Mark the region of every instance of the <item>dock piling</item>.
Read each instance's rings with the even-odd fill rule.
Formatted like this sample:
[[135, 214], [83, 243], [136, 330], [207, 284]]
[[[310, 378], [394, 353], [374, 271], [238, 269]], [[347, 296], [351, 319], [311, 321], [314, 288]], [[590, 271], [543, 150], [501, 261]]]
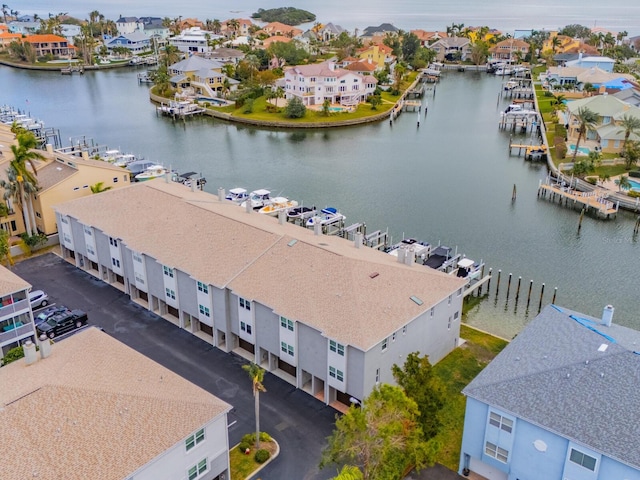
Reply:
[[532, 290], [533, 282], [533, 278], [530, 282], [528, 293], [527, 302], [527, 308], [529, 307]]
[[585, 208], [583, 208], [580, 215], [579, 219], [578, 228], [578, 233], [580, 233], [583, 219], [584, 217], [585, 212]]
[[521, 276], [518, 277], [518, 282], [516, 292], [516, 301], [517, 301], [519, 297], [519, 293], [521, 284]]
[[542, 283], [540, 295], [538, 310], [538, 314], [541, 310], [542, 304], [545, 285], [546, 284]]
[[517, 194], [516, 184], [513, 185], [512, 196], [512, 202], [514, 202], [516, 200]]
[[633, 230], [634, 235], [637, 235], [639, 233], [640, 229], [640, 216], [638, 216], [636, 222], [635, 221], [634, 232]]
[[512, 273], [509, 273], [508, 284], [507, 288], [507, 292], [506, 297], [508, 301], [510, 290], [511, 281], [512, 277]]
[[496, 285], [496, 297], [497, 297], [499, 290], [501, 275], [501, 269], [498, 270], [498, 275]]
[[552, 300], [552, 302], [550, 303], [555, 304], [556, 297], [557, 293], [557, 287], [554, 288], [554, 292]]

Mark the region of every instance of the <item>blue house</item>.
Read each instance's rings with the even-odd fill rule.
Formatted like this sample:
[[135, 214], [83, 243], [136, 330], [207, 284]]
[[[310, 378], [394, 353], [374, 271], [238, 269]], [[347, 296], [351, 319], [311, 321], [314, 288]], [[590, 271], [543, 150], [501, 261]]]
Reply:
[[464, 475], [479, 475], [491, 480], [640, 480], [640, 332], [611, 323], [614, 308], [610, 306], [605, 307], [602, 319], [590, 317], [550, 304], [464, 389], [467, 401], [459, 471]]
[[580, 53], [578, 59], [565, 62], [567, 67], [575, 67], [588, 68], [597, 67], [609, 73], [613, 72], [613, 68], [615, 63], [615, 60], [608, 57], [600, 56], [584, 56]]
[[128, 34], [122, 34], [106, 42], [106, 46], [110, 51], [115, 47], [124, 47], [130, 50], [134, 54], [142, 53], [151, 49], [151, 42], [150, 37], [141, 32], [136, 32]]

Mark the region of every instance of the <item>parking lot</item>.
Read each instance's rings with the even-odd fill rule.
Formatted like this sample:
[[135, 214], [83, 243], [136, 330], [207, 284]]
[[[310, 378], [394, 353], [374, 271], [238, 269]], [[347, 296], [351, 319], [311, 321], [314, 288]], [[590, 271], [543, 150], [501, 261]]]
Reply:
[[[250, 379], [241, 366], [246, 362], [238, 356], [222, 352], [204, 341], [166, 321], [129, 300], [125, 294], [67, 263], [52, 253], [25, 260], [15, 265], [13, 271], [37, 288], [43, 290], [49, 295], [49, 303], [84, 310], [88, 315], [88, 325], [100, 327], [110, 335], [234, 406], [229, 415], [229, 441], [233, 447], [244, 434], [254, 431], [254, 402]], [[336, 411], [274, 376], [267, 374], [264, 381], [267, 392], [260, 396], [260, 418], [261, 430], [268, 432], [279, 442], [281, 449], [280, 456], [257, 475], [262, 479], [327, 479], [335, 475], [335, 469], [329, 468], [320, 472], [317, 467], [326, 438], [332, 432]], [[62, 342], [66, 336], [74, 334], [76, 330], [56, 338]]]

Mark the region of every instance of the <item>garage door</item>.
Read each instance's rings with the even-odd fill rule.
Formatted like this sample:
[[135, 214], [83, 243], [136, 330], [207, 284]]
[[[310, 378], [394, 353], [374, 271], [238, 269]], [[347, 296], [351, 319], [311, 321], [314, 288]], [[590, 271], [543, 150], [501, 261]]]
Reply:
[[489, 465], [484, 463], [478, 459], [472, 457], [470, 460], [470, 464], [469, 467], [471, 471], [476, 473], [490, 480], [508, 480], [508, 474]]

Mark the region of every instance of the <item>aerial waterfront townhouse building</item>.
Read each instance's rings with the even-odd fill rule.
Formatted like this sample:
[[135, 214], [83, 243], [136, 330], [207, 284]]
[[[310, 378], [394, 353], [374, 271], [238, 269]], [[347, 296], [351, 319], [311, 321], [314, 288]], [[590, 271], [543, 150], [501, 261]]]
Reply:
[[640, 332], [612, 323], [613, 307], [605, 307], [601, 318], [595, 318], [549, 304], [463, 391], [467, 398], [459, 471], [473, 479], [478, 475], [491, 480], [583, 480], [640, 479], [640, 444], [638, 386]]
[[75, 53], [75, 47], [69, 43], [67, 39], [58, 35], [48, 34], [36, 34], [34, 35], [30, 35], [24, 38], [23, 41], [31, 44], [35, 52], [37, 57], [48, 55], [61, 58], [67, 58], [72, 57]]
[[18, 346], [23, 342], [29, 339], [34, 340], [35, 331], [30, 303], [28, 299], [28, 293], [31, 288], [30, 284], [9, 270], [0, 265], [0, 359], [11, 349]]
[[[279, 219], [251, 212], [225, 200], [222, 192], [217, 196], [159, 179], [57, 205], [62, 257], [130, 296], [133, 301], [226, 352], [235, 352], [328, 404], [350, 405], [353, 399], [363, 399], [379, 382], [394, 383], [391, 366], [403, 363], [410, 352], [422, 352], [435, 364], [457, 346], [465, 281], [412, 262], [400, 263], [398, 258], [354, 242], [306, 229]], [[122, 207], [135, 204], [135, 209]]]
[[159, 479], [220, 480], [229, 478], [229, 447], [227, 420], [230, 405], [94, 327], [88, 327], [52, 345], [48, 341], [40, 342], [40, 352], [31, 341], [24, 345], [26, 357], [0, 369], [0, 440], [13, 447], [13, 454], [2, 456], [2, 478], [8, 480], [31, 478], [43, 480], [82, 480], [91, 479], [114, 480], [155, 480]]
[[337, 68], [335, 62], [327, 61], [318, 64], [293, 66], [285, 70], [285, 93], [287, 100], [297, 97], [307, 106], [314, 105], [322, 105], [325, 100], [347, 106], [354, 106], [365, 101], [368, 96], [374, 93], [378, 80], [372, 75], [363, 75], [343, 69]]
[[215, 34], [212, 32], [204, 30], [199, 27], [191, 27], [184, 30], [178, 35], [169, 38], [168, 40], [170, 44], [176, 47], [179, 51], [190, 54], [201, 53], [199, 54], [206, 53], [213, 51], [214, 47], [210, 45], [210, 42], [217, 39], [219, 40], [224, 38], [223, 36]]

